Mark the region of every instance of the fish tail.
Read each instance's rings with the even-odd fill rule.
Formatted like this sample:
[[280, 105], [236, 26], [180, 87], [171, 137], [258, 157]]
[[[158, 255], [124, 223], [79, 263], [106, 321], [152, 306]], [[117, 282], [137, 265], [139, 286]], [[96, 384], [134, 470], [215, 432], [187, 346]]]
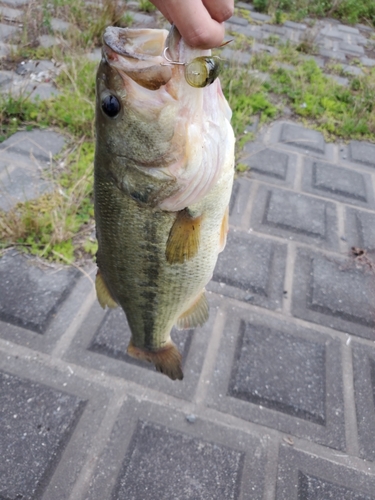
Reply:
[[131, 339], [126, 352], [133, 358], [149, 362], [155, 365], [156, 370], [166, 375], [173, 380], [183, 380], [183, 374], [181, 365], [182, 357], [175, 344], [171, 341], [165, 347], [155, 350], [150, 350], [137, 347], [133, 344]]

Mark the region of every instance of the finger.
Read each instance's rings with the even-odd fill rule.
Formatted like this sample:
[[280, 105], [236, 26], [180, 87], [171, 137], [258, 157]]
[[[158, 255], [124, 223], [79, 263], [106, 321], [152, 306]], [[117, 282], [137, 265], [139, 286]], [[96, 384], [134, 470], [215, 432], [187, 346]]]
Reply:
[[234, 11], [234, 0], [203, 0], [203, 3], [209, 13], [213, 19], [220, 23], [221, 23], [229, 19], [233, 15]]
[[181, 35], [189, 46], [207, 49], [219, 46], [224, 39], [225, 31], [224, 25], [213, 19], [201, 0], [153, 0], [153, 2], [161, 11], [165, 17], [176, 25]]

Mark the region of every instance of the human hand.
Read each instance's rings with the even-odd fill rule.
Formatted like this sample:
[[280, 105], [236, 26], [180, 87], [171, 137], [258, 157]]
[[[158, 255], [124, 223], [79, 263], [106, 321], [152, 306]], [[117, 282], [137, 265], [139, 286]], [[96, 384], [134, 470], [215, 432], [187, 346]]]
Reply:
[[151, 0], [152, 2], [171, 23], [175, 24], [181, 35], [188, 45], [204, 49], [208, 49], [218, 47], [223, 41], [225, 33], [224, 21], [228, 19], [233, 15], [234, 7], [234, 0]]

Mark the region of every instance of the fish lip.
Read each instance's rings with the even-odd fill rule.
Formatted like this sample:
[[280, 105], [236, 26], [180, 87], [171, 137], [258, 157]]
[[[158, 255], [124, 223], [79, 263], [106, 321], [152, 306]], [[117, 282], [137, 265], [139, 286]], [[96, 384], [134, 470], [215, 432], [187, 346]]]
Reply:
[[168, 34], [167, 30], [155, 29], [135, 29], [129, 28], [107, 27], [103, 36], [103, 51], [112, 51], [118, 55], [140, 60], [149, 60], [155, 57], [162, 56], [164, 48], [164, 44]]

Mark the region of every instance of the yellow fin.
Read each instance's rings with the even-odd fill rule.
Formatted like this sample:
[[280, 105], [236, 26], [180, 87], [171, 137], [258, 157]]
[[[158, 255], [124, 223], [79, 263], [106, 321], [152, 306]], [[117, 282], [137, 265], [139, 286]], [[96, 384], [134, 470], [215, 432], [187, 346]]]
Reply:
[[156, 370], [166, 375], [173, 380], [183, 380], [183, 374], [181, 365], [182, 357], [175, 344], [171, 341], [164, 347], [153, 351], [136, 347], [130, 339], [130, 341], [126, 352], [133, 358], [149, 362], [155, 365]]
[[166, 256], [167, 262], [171, 264], [182, 263], [194, 257], [198, 252], [200, 241], [200, 230], [201, 228], [202, 216], [193, 218], [189, 213], [187, 209], [186, 209], [179, 212], [169, 234], [166, 249]]
[[95, 285], [97, 296], [98, 301], [101, 307], [104, 309], [107, 307], [112, 308], [116, 308], [118, 305], [111, 295], [104, 281], [99, 269], [98, 269], [95, 282]]
[[191, 307], [187, 310], [179, 317], [177, 321], [176, 326], [180, 330], [193, 328], [197, 326], [201, 326], [208, 320], [209, 314], [209, 306], [207, 300], [204, 289], [203, 291], [196, 300]]
[[226, 244], [227, 235], [229, 227], [229, 206], [228, 206], [225, 211], [224, 216], [222, 220], [220, 235], [220, 248], [219, 252], [221, 252], [224, 248]]

